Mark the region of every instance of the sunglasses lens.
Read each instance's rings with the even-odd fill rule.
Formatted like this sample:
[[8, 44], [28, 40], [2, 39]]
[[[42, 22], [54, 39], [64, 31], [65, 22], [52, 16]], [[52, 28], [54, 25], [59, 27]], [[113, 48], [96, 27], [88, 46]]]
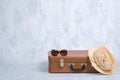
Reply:
[[67, 54], [67, 50], [61, 50], [60, 52], [61, 56], [66, 56]]
[[54, 49], [52, 50], [51, 51], [51, 55], [53, 56], [57, 56], [59, 52], [57, 52], [59, 51]]

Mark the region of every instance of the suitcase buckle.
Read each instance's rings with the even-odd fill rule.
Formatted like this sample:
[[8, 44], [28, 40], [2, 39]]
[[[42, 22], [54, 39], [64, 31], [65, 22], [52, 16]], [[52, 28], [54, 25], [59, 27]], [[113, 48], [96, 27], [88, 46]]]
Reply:
[[60, 66], [61, 68], [64, 67], [64, 59], [60, 59]]

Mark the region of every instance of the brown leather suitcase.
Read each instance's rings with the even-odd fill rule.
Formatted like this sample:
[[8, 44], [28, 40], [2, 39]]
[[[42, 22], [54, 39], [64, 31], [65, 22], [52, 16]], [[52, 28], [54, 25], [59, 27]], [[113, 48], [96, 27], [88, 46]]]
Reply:
[[88, 54], [88, 50], [67, 50], [67, 55], [65, 56], [61, 56], [59, 53], [57, 56], [53, 56], [51, 53], [51, 51], [48, 52], [49, 66], [49, 71], [50, 73], [57, 72], [55, 73], [64, 72], [62, 73], [66, 72], [64, 73], [75, 72], [97, 72], [92, 66], [89, 59]]

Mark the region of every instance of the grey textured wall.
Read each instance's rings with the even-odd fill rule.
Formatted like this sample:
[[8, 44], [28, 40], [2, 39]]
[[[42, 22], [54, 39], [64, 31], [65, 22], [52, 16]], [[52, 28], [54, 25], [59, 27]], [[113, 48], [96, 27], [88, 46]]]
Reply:
[[47, 54], [48, 50], [50, 50], [54, 48], [59, 49], [88, 49], [95, 46], [104, 45], [108, 47], [118, 60], [119, 60], [120, 54], [120, 4], [119, 6], [120, 1], [118, 0], [0, 0], [0, 62], [3, 63], [16, 63], [14, 62], [21, 63], [34, 63], [43, 61], [47, 61]]

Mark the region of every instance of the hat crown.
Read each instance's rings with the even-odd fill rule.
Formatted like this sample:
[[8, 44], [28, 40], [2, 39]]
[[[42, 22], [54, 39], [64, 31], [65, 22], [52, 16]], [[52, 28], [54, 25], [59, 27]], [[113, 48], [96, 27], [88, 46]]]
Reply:
[[99, 49], [94, 52], [94, 56], [93, 56], [97, 65], [102, 69], [105, 70], [111, 70], [112, 68], [112, 62], [109, 55], [107, 53], [103, 48], [101, 48]]

